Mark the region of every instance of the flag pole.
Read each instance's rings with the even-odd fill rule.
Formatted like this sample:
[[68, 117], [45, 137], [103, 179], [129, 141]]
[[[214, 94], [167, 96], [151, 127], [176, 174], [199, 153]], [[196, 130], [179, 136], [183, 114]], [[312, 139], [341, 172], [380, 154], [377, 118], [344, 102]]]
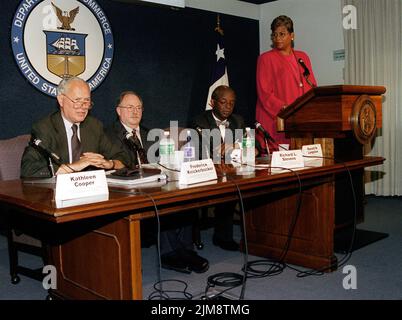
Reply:
[[222, 36], [224, 35], [224, 32], [220, 25], [220, 16], [221, 15], [217, 14], [217, 25], [214, 30], [217, 32]]

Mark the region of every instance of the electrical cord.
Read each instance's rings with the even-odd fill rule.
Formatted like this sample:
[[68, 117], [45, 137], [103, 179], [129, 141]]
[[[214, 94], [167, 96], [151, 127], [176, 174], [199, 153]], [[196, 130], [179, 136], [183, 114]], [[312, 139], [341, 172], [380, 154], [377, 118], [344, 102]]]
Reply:
[[[162, 280], [161, 271], [161, 264], [160, 243], [160, 224], [159, 211], [156, 204], [155, 199], [149, 194], [145, 192], [141, 191], [135, 191], [135, 192], [131, 194], [139, 195], [143, 195], [149, 198], [153, 204], [154, 208], [155, 215], [157, 222], [157, 246], [158, 268], [158, 280], [157, 284], [160, 284], [160, 289], [156, 292], [160, 293], [160, 297], [162, 300], [163, 294]], [[148, 298], [149, 300], [151, 295], [153, 295], [153, 292]]]
[[[243, 256], [244, 258], [244, 264], [242, 265], [246, 266], [248, 263], [248, 251], [247, 234], [245, 222], [245, 212], [243, 200], [241, 192], [239, 187], [237, 183], [236, 182], [231, 180], [235, 185], [237, 189], [239, 195], [240, 209], [241, 207], [242, 217], [243, 240], [244, 244], [245, 252]], [[243, 271], [242, 289], [240, 295], [240, 299], [238, 300], [244, 300], [244, 299], [247, 277], [246, 273]]]
[[[186, 291], [188, 287], [187, 283], [181, 280], [173, 279], [167, 279], [169, 280], [165, 280], [158, 282], [156, 282], [153, 286], [155, 290], [154, 292], [149, 295], [148, 300], [153, 300], [159, 297], [162, 300], [183, 300], [183, 298], [169, 295], [169, 293], [172, 294], [183, 294], [186, 300], [191, 300], [193, 299], [193, 295]], [[168, 290], [165, 286], [165, 290], [161, 290], [162, 286], [162, 282], [165, 284], [169, 283], [169, 282], [182, 284], [184, 287], [184, 289], [180, 291], [181, 290]], [[157, 288], [159, 284], [160, 288]]]
[[180, 170], [167, 167], [168, 166], [163, 165], [159, 162], [157, 162], [158, 165], [169, 171], [178, 172], [180, 172]]
[[[158, 271], [157, 276], [158, 280], [153, 286], [155, 290], [148, 295], [148, 300], [154, 300], [158, 298], [161, 300], [168, 300], [166, 299], [175, 300], [181, 299], [177, 297], [172, 297], [167, 293], [182, 293], [186, 300], [192, 300], [192, 295], [186, 291], [188, 286], [184, 281], [173, 279], [168, 279], [162, 280], [162, 272], [161, 268], [162, 268], [160, 249], [160, 236], [161, 232], [160, 223], [160, 218], [159, 211], [154, 198], [148, 193], [141, 191], [130, 192], [129, 193], [135, 195], [143, 195], [147, 197], [152, 201], [154, 208], [155, 215], [157, 222], [157, 245]], [[177, 290], [163, 290], [163, 284], [169, 282], [175, 282], [175, 281], [179, 283], [184, 284], [185, 288], [181, 291]], [[117, 192], [127, 192], [125, 191], [119, 191]]]
[[[207, 285], [204, 293], [204, 297], [202, 297], [202, 300], [214, 300], [219, 297], [223, 296], [224, 293], [235, 288], [239, 286], [243, 283], [243, 276], [239, 274], [230, 272], [224, 272], [209, 276], [207, 280]], [[227, 287], [226, 289], [221, 291], [217, 294], [211, 297], [208, 296], [209, 289], [216, 286], [223, 287]]]
[[335, 267], [340, 267], [344, 265], [351, 258], [353, 245], [355, 236], [357, 220], [357, 205], [356, 196], [353, 184], [353, 179], [350, 171], [345, 162], [338, 160], [334, 158], [327, 157], [307, 156], [302, 157], [309, 158], [317, 158], [331, 160], [344, 166], [348, 174], [354, 203], [354, 212], [353, 227], [351, 241], [347, 252], [344, 257], [341, 258], [336, 264], [332, 264], [327, 267], [319, 269], [312, 269], [304, 271], [298, 269], [294, 267], [287, 265], [286, 266], [290, 268], [299, 272], [298, 277], [303, 277], [309, 275], [322, 275], [326, 270], [331, 270]]
[[[248, 278], [260, 278], [268, 276], [278, 275], [286, 268], [286, 264], [283, 262], [286, 257], [289, 250], [294, 231], [300, 214], [301, 205], [302, 201], [302, 185], [300, 177], [298, 173], [294, 170], [288, 168], [280, 167], [275, 167], [269, 166], [268, 169], [279, 169], [289, 171], [297, 177], [298, 181], [299, 188], [296, 212], [292, 219], [290, 224], [286, 242], [279, 259], [269, 259], [257, 260], [249, 262], [245, 267], [245, 271]], [[254, 269], [253, 266], [260, 266], [262, 265], [266, 265], [270, 268], [266, 271], [262, 271]], [[245, 164], [248, 166], [256, 168], [260, 168], [255, 165]]]
[[[157, 220], [157, 245], [158, 267], [158, 281], [154, 285], [155, 292], [154, 290], [148, 297], [148, 300], [153, 300], [159, 297], [160, 300], [167, 300], [165, 299], [174, 300], [183, 300], [183, 298], [176, 297], [172, 297], [167, 293], [182, 293], [186, 301], [192, 299], [192, 295], [186, 291], [188, 286], [184, 281], [175, 279], [168, 279], [162, 280], [161, 271], [162, 266], [160, 250], [160, 232], [161, 234], [160, 225], [160, 218], [158, 209], [155, 201], [153, 197], [147, 193], [142, 191], [138, 193], [140, 193], [150, 198], [154, 206]], [[170, 282], [177, 282], [185, 285], [183, 291], [175, 290], [169, 290], [163, 289], [163, 284], [167, 283]], [[159, 285], [159, 288], [156, 286]]]
[[348, 174], [352, 193], [354, 204], [354, 208], [353, 227], [351, 241], [347, 253], [337, 262], [330, 265], [330, 266], [318, 269], [313, 269], [301, 270], [297, 268], [287, 265], [289, 268], [294, 270], [298, 272], [297, 277], [301, 278], [312, 275], [323, 275], [325, 271], [332, 270], [336, 267], [340, 267], [346, 264], [352, 256], [353, 246], [354, 242], [357, 223], [357, 206], [356, 195], [353, 183], [353, 179], [350, 171], [345, 162], [329, 157], [305, 156], [303, 157], [310, 158], [318, 158], [322, 159], [331, 160], [344, 166]]
[[[300, 212], [302, 197], [302, 187], [301, 180], [299, 174], [295, 171], [291, 169], [279, 167], [269, 167], [272, 168], [276, 168], [290, 171], [297, 177], [299, 184], [299, 194], [298, 198], [296, 214], [294, 215], [290, 225], [287, 240], [279, 260], [274, 260], [268, 259], [252, 261], [248, 262], [248, 249], [246, 232], [245, 221], [245, 213], [241, 193], [238, 184], [233, 180], [229, 180], [235, 184], [238, 191], [242, 212], [244, 235], [245, 250], [246, 250], [245, 262], [242, 269], [243, 273], [245, 279], [250, 278], [259, 278], [274, 275], [280, 274], [284, 269], [286, 265], [282, 262], [285, 258], [290, 247], [291, 241]], [[260, 266], [266, 264], [270, 268], [266, 271], [260, 271], [253, 268], [253, 266]], [[242, 300], [244, 297], [245, 289], [245, 285], [246, 281], [242, 280], [243, 284], [242, 291], [240, 297]], [[258, 168], [254, 165], [246, 164], [248, 166]], [[221, 295], [229, 289], [221, 292]], [[236, 287], [240, 285], [239, 283], [236, 283]], [[220, 277], [220, 274], [216, 275]]]
[[[293, 217], [289, 226], [287, 238], [286, 242], [279, 259], [269, 259], [257, 260], [249, 262], [246, 268], [246, 272], [249, 278], [260, 278], [268, 276], [278, 275], [285, 269], [286, 265], [283, 261], [284, 261], [286, 257], [289, 250], [294, 231], [300, 214], [301, 205], [302, 201], [302, 185], [300, 177], [298, 173], [294, 170], [288, 168], [280, 167], [275, 167], [269, 166], [269, 169], [278, 169], [290, 171], [292, 173], [297, 177], [299, 188], [297, 204], [296, 211]], [[270, 268], [266, 271], [260, 271], [253, 268], [253, 266], [260, 266], [266, 264]], [[258, 168], [257, 166], [249, 165], [253, 167]]]
[[[208, 298], [208, 293], [209, 289], [216, 286], [228, 288], [213, 296], [212, 299], [217, 299], [215, 298], [222, 296], [226, 292], [239, 286], [242, 285], [242, 289], [238, 300], [243, 300], [245, 291], [246, 279], [245, 273], [241, 274], [229, 272], [223, 272], [208, 277], [207, 284], [204, 295], [203, 299], [208, 300], [212, 300]], [[245, 236], [245, 213], [244, 209], [243, 200], [240, 189], [237, 183], [233, 180], [228, 180], [236, 186], [238, 193], [239, 197], [239, 201], [242, 213], [243, 230]], [[246, 252], [244, 256], [244, 264], [246, 264], [248, 255], [247, 241], [245, 239], [245, 248]], [[222, 178], [228, 176], [224, 175], [217, 175]]]

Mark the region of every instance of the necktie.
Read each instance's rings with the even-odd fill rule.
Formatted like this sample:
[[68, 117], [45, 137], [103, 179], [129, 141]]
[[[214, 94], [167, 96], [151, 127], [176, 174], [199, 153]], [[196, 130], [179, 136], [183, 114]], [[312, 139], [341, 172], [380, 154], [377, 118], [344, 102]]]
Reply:
[[132, 134], [133, 134], [132, 138], [133, 142], [135, 145], [137, 153], [140, 159], [141, 164], [146, 164], [148, 163], [145, 151], [136, 133], [136, 129], [133, 129]]
[[79, 160], [82, 151], [81, 148], [81, 143], [78, 137], [77, 130], [78, 130], [78, 126], [75, 124], [73, 124], [71, 128], [72, 128], [73, 134], [71, 140], [72, 158], [72, 162], [75, 162]]
[[222, 142], [224, 141], [226, 134], [226, 130], [229, 126], [229, 121], [226, 119], [221, 121], [219, 120], [215, 120], [216, 122], [216, 124], [219, 129], [221, 133], [221, 138]]
[[228, 128], [229, 126], [229, 122], [226, 120], [228, 119], [221, 121], [220, 120], [216, 120], [216, 124], [218, 127], [218, 128], [222, 125], [226, 127], [224, 128]]

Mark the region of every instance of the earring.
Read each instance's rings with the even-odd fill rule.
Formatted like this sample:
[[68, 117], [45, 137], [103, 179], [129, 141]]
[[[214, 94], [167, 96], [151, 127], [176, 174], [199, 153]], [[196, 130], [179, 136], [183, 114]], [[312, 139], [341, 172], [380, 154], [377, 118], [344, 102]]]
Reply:
[[293, 41], [294, 39], [295, 38], [290, 39]]

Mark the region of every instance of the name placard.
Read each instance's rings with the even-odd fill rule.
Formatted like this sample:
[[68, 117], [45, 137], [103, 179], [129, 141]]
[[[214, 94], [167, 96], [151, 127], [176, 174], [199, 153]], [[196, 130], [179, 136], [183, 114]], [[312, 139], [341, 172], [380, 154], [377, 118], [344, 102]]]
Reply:
[[97, 170], [93, 171], [81, 172], [66, 174], [61, 174], [57, 176], [55, 198], [57, 208], [83, 204], [108, 200], [109, 192], [105, 172], [104, 170]]
[[306, 145], [302, 147], [302, 153], [304, 157], [305, 161], [313, 160], [322, 159], [323, 155], [321, 145], [319, 144], [315, 144], [313, 145]]
[[272, 153], [272, 158], [271, 165], [272, 169], [276, 169], [285, 168], [290, 169], [299, 168], [303, 168], [304, 166], [304, 162], [302, 152], [301, 150], [291, 150], [289, 151], [276, 151]]
[[192, 184], [217, 179], [217, 176], [214, 164], [213, 165], [212, 159], [205, 159], [203, 160], [194, 161], [188, 162], [184, 162], [182, 165], [179, 177], [179, 184]]

